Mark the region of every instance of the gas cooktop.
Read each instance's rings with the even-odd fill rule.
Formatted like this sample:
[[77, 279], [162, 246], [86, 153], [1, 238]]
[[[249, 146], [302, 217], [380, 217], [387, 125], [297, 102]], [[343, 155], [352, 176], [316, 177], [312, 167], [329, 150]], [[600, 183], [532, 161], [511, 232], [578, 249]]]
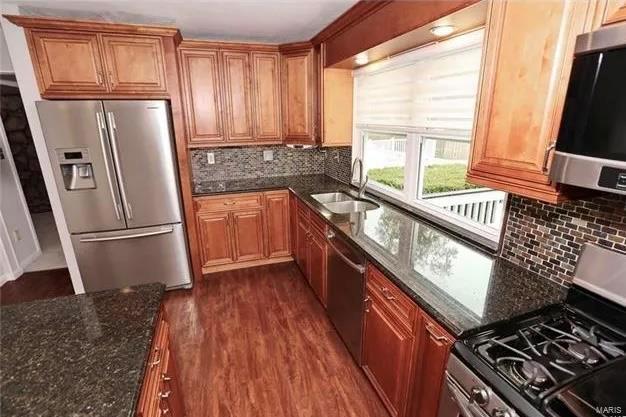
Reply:
[[591, 372], [596, 368], [608, 365], [625, 356], [626, 340], [625, 330], [606, 325], [568, 307], [564, 306], [554, 310], [513, 325], [490, 334], [483, 335], [468, 342], [468, 347], [500, 376], [530, 401], [538, 403], [564, 385]]

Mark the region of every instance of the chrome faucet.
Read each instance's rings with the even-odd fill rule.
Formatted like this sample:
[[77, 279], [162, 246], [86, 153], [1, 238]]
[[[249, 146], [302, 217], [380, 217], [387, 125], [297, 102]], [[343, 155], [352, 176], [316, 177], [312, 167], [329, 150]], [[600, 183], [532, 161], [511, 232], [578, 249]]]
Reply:
[[364, 181], [363, 178], [363, 161], [359, 158], [355, 158], [355, 159], [352, 165], [351, 176], [354, 179], [355, 169], [358, 161], [359, 169], [359, 173], [358, 194], [358, 198], [362, 200], [365, 190], [369, 178], [366, 174]]

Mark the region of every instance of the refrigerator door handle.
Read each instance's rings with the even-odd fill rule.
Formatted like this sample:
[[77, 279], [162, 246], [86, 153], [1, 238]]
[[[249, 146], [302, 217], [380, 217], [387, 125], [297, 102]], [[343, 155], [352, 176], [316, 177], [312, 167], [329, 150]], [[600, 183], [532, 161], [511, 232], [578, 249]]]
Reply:
[[128, 220], [131, 220], [133, 217], [132, 211], [132, 207], [128, 200], [126, 193], [124, 182], [124, 178], [121, 166], [117, 143], [115, 117], [113, 112], [107, 112], [107, 117], [109, 122], [111, 141], [113, 153], [114, 162], [119, 178], [120, 193], [124, 205]]
[[106, 124], [104, 120], [104, 115], [100, 112], [96, 112], [96, 116], [98, 127], [98, 132], [101, 146], [103, 154], [104, 165], [105, 171], [107, 177], [109, 189], [113, 202], [114, 211], [116, 216], [117, 220], [121, 220], [120, 212], [121, 204], [117, 200], [117, 196], [113, 184], [114, 179], [111, 173], [111, 169], [109, 163], [109, 156], [110, 152], [108, 148], [103, 134], [103, 130], [106, 129]]
[[80, 241], [82, 243], [99, 242], [121, 240], [139, 238], [159, 235], [171, 233], [175, 230], [171, 227], [160, 227], [159, 230], [152, 231], [139, 233], [129, 234], [123, 234], [116, 236], [97, 237], [87, 238], [81, 238]]

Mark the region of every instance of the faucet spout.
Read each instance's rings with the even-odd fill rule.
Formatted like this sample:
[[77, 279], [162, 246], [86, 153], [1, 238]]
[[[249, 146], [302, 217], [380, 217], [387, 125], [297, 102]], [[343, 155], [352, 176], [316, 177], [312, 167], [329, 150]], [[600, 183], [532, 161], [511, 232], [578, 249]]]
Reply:
[[352, 165], [351, 176], [353, 179], [357, 165], [358, 163], [359, 169], [358, 195], [359, 198], [363, 198], [364, 193], [366, 186], [368, 182], [368, 175], [365, 176], [365, 182], [363, 179], [363, 161], [359, 158], [355, 158]]

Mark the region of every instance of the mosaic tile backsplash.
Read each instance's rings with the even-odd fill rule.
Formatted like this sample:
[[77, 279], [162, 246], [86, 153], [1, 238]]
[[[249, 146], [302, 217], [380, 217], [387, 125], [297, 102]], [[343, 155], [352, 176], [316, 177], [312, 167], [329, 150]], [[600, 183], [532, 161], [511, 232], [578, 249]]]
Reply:
[[[284, 176], [318, 174], [327, 174], [341, 181], [348, 182], [350, 177], [351, 151], [350, 147], [335, 148], [326, 150], [317, 148], [309, 149], [294, 149], [279, 145], [267, 146], [198, 149], [191, 152], [193, 179], [195, 183], [206, 181], [243, 179]], [[264, 161], [264, 151], [272, 151], [273, 161]], [[214, 153], [215, 164], [208, 164], [207, 157], [207, 152]]]
[[544, 277], [564, 285], [570, 285], [580, 252], [584, 243], [591, 242], [615, 251], [626, 253], [626, 196], [606, 193], [590, 199], [574, 201], [553, 205], [512, 195], [509, 202], [509, 211], [503, 243], [501, 256]]

